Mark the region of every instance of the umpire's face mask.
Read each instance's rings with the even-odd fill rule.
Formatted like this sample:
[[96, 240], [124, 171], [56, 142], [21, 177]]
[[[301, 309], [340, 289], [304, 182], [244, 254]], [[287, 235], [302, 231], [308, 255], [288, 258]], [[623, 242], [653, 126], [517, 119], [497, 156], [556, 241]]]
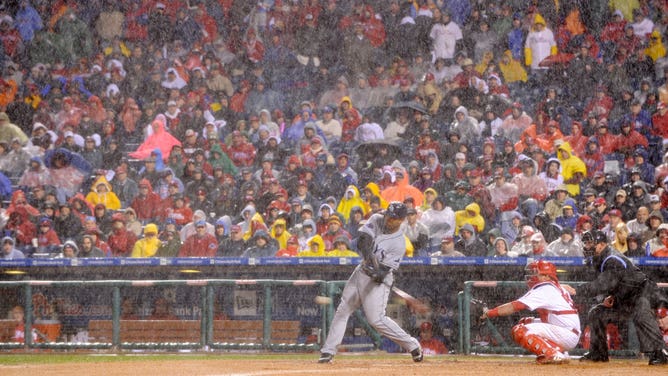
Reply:
[[583, 245], [583, 254], [585, 258], [590, 258], [594, 256], [595, 252], [596, 243], [591, 236], [588, 237], [584, 236], [583, 237], [582, 241]]

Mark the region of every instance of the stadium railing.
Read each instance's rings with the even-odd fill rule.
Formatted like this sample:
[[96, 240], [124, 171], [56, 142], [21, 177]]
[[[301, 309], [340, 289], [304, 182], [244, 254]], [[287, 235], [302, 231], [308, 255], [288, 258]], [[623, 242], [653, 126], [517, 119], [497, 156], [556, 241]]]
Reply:
[[[104, 300], [111, 300], [111, 315], [102, 314], [103, 319], [89, 319], [85, 324], [94, 326], [87, 331], [88, 341], [55, 341], [54, 337], [45, 335], [40, 329], [38, 341], [33, 341], [32, 336], [25, 336], [25, 343], [8, 341], [0, 343], [0, 349], [42, 348], [55, 349], [77, 348], [122, 350], [127, 349], [250, 349], [280, 351], [287, 350], [314, 350], [319, 348], [318, 340], [307, 343], [298, 339], [300, 332], [300, 322], [274, 318], [274, 293], [282, 288], [293, 289], [308, 289], [311, 295], [324, 295], [328, 289], [326, 282], [318, 280], [242, 280], [204, 279], [200, 280], [169, 280], [31, 281], [0, 282], [0, 289], [17, 288], [22, 290], [25, 315], [24, 333], [33, 333], [35, 328], [46, 327], [34, 321], [33, 312], [41, 311], [43, 307], [33, 307], [34, 302], [39, 305], [34, 288], [49, 288], [75, 292], [82, 287]], [[186, 293], [198, 300], [199, 320], [159, 319], [145, 319], [122, 320], [122, 292], [128, 289], [155, 288], [181, 287], [189, 289]], [[216, 318], [217, 288], [240, 286], [257, 289], [262, 295], [257, 304], [261, 303], [260, 319], [251, 315], [234, 318]], [[0, 320], [0, 340], [6, 340], [18, 323], [10, 320]], [[320, 330], [325, 330], [325, 309], [321, 309]], [[97, 341], [104, 338], [104, 342]]]

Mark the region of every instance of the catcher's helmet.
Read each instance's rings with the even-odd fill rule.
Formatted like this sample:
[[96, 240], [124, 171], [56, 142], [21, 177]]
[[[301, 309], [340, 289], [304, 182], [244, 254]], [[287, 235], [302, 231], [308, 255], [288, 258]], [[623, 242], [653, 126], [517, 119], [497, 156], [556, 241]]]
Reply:
[[557, 272], [556, 266], [552, 263], [544, 260], [539, 260], [531, 263], [526, 266], [525, 271], [525, 278], [527, 283], [529, 287], [532, 287], [538, 283], [538, 275], [546, 275], [550, 277], [553, 281], [558, 281]]
[[388, 217], [393, 218], [398, 218], [402, 219], [406, 217], [407, 215], [407, 209], [406, 205], [401, 202], [395, 201], [389, 204], [385, 213]]

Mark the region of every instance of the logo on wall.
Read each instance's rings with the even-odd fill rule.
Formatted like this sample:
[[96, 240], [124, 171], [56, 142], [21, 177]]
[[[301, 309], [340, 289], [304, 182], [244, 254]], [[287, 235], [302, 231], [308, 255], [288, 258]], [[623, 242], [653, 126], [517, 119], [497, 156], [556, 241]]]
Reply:
[[251, 290], [234, 290], [234, 316], [253, 316], [257, 315], [257, 302], [258, 300], [257, 295], [257, 291]]

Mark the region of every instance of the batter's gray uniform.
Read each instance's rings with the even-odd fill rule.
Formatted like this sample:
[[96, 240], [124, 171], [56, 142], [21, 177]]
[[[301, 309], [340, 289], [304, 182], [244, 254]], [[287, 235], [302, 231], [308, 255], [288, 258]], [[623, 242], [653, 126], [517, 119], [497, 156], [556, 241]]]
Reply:
[[[408, 334], [391, 319], [386, 316], [386, 308], [393, 281], [393, 272], [387, 274], [382, 283], [376, 283], [364, 272], [360, 263], [356, 268], [347, 282], [342, 293], [341, 301], [332, 320], [329, 334], [321, 350], [322, 353], [336, 354], [336, 348], [342, 341], [346, 328], [349, 316], [361, 306], [369, 323], [373, 327], [381, 334], [394, 341], [407, 351], [412, 351], [420, 347], [418, 340]], [[360, 230], [370, 235], [374, 240], [373, 255], [379, 263], [388, 267], [393, 271], [397, 269], [405, 253], [405, 241], [403, 233], [400, 229], [390, 234], [383, 234], [384, 216], [380, 214], [374, 214]]]

